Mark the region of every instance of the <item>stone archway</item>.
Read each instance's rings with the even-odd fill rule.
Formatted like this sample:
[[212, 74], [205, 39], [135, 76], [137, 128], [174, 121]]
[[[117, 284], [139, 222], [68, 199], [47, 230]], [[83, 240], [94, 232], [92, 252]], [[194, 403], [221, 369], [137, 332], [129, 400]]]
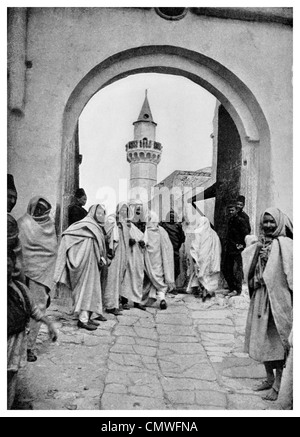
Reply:
[[133, 74], [146, 73], [158, 73], [184, 76], [207, 90], [219, 100], [233, 120], [240, 136], [242, 147], [241, 188], [247, 199], [247, 208], [253, 210], [255, 219], [262, 208], [262, 201], [258, 195], [259, 189], [264, 188], [264, 202], [271, 203], [269, 186], [270, 182], [270, 137], [268, 124], [260, 106], [252, 92], [238, 77], [214, 59], [206, 57], [200, 53], [174, 46], [144, 46], [127, 50], [112, 56], [96, 66], [79, 82], [71, 94], [66, 105], [63, 118], [62, 135], [62, 150], [60, 192], [57, 197], [60, 201], [56, 211], [60, 211], [59, 224], [60, 233], [64, 227], [64, 218], [70, 195], [69, 191], [74, 177], [74, 167], [70, 161], [70, 155], [74, 160], [76, 143], [75, 138], [78, 119], [82, 111], [92, 96], [100, 90], [118, 80]]

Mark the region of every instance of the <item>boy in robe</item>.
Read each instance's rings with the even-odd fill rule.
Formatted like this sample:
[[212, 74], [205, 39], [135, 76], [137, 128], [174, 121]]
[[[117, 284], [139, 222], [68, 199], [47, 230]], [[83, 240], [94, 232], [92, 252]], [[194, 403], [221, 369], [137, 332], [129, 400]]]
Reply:
[[145, 270], [146, 272], [144, 284], [143, 300], [142, 304], [151, 304], [151, 302], [158, 300], [161, 309], [163, 310], [167, 309], [166, 292], [175, 289], [174, 274], [174, 266], [173, 247], [167, 232], [158, 224], [158, 216], [153, 212], [151, 212], [146, 223], [146, 229], [144, 234], [145, 250]]
[[245, 351], [255, 360], [264, 363], [266, 371], [266, 380], [253, 389], [257, 391], [270, 389], [264, 399], [273, 401], [277, 399], [281, 383], [282, 373], [290, 347], [289, 337], [291, 333], [293, 316], [292, 312], [293, 268], [293, 240], [286, 235], [286, 216], [277, 208], [272, 207], [265, 210], [260, 219], [261, 234], [258, 241], [253, 243], [246, 249], [243, 256], [245, 261], [244, 268], [245, 277], [248, 282], [250, 301], [245, 334]]

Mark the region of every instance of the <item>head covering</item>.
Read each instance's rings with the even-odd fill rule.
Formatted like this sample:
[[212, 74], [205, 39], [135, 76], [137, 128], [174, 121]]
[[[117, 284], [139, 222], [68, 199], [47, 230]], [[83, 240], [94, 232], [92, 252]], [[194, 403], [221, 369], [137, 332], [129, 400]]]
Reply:
[[173, 214], [172, 224], [173, 223], [179, 222], [178, 221], [178, 216], [176, 212], [172, 209], [166, 214], [165, 222], [166, 221], [167, 223], [171, 223], [171, 214]]
[[236, 200], [238, 202], [242, 202], [245, 206], [245, 196], [241, 195], [239, 195]]
[[82, 188], [78, 188], [75, 193], [75, 197], [77, 198], [81, 198], [82, 196], [86, 195], [85, 190]]
[[119, 216], [120, 210], [121, 210], [123, 206], [126, 206], [127, 207], [128, 215], [126, 221], [129, 221], [130, 220], [129, 213], [129, 204], [128, 206], [127, 202], [123, 201], [119, 203], [118, 204], [116, 208], [116, 218], [119, 222]]
[[130, 220], [132, 220], [134, 224], [136, 220], [137, 222], [135, 215], [135, 207], [140, 206], [141, 208], [140, 221], [143, 222], [147, 221], [148, 212], [148, 208], [147, 204], [143, 203], [140, 199], [132, 199], [128, 202], [130, 213]]
[[19, 233], [19, 228], [17, 222], [14, 218], [14, 217], [9, 214], [7, 214], [7, 245], [9, 248], [13, 248], [16, 245]]
[[106, 209], [104, 205], [105, 204], [95, 204], [91, 206], [88, 211], [87, 217], [90, 217], [94, 219], [98, 225], [103, 226], [105, 225], [100, 223], [99, 223], [96, 218], [96, 212], [98, 207], [101, 206], [104, 211], [105, 215], [106, 213]]
[[[57, 239], [54, 221], [50, 215], [51, 205], [49, 201], [43, 196], [34, 196], [29, 202], [27, 212], [18, 220], [19, 232], [19, 237], [22, 248], [23, 261], [23, 269], [25, 276], [51, 289], [53, 282], [53, 275], [56, 258], [57, 248]], [[48, 209], [43, 215], [38, 217], [34, 216], [35, 209], [40, 200]]]
[[151, 227], [153, 228], [158, 227], [159, 222], [159, 218], [157, 214], [153, 211], [148, 211], [148, 213], [146, 219], [146, 226], [147, 228]]
[[[40, 222], [44, 222], [48, 220], [49, 219], [49, 215], [51, 208], [52, 207], [50, 203], [45, 197], [39, 196], [34, 196], [29, 202], [27, 209], [27, 213], [34, 218], [35, 221]], [[43, 215], [38, 217], [34, 215], [37, 206], [39, 202], [41, 204], [48, 208]]]
[[37, 205], [39, 204], [43, 206], [48, 209], [51, 209], [51, 206], [49, 202], [41, 198], [38, 202]]
[[198, 225], [196, 229], [202, 232], [206, 231], [210, 232], [211, 228], [209, 219], [205, 216], [201, 216], [198, 221]]
[[262, 228], [264, 215], [267, 214], [271, 215], [274, 219], [276, 224], [276, 228], [272, 235], [273, 239], [274, 238], [281, 236], [287, 236], [287, 231], [292, 233], [293, 235], [293, 226], [291, 221], [282, 211], [275, 207], [268, 207], [262, 214], [260, 220], [260, 227], [261, 233], [264, 233]]
[[14, 178], [12, 174], [7, 174], [7, 190], [10, 190], [15, 192], [15, 193], [17, 197], [17, 192], [14, 182]]

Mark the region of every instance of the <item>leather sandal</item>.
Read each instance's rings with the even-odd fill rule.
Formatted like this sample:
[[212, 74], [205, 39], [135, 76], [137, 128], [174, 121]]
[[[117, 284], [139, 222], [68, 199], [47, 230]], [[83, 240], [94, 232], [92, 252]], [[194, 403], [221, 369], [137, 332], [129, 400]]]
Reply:
[[160, 309], [164, 310], [167, 309], [167, 304], [165, 300], [163, 300], [165, 299], [161, 300], [160, 305]]
[[146, 311], [146, 310], [145, 306], [139, 303], [134, 302], [134, 307], [144, 311]]
[[101, 314], [99, 315], [98, 316], [94, 318], [94, 320], [105, 321], [107, 321], [107, 319]]
[[94, 319], [89, 319], [88, 323], [94, 325], [95, 326], [99, 326], [100, 322], [96, 321], [95, 319], [93, 320]]
[[116, 308], [109, 308], [111, 309], [106, 309], [106, 312], [117, 316], [117, 315], [121, 315], [123, 314], [121, 310]]
[[97, 329], [97, 325], [96, 327], [95, 325], [88, 322], [89, 323], [84, 323], [79, 320], [78, 321], [77, 326], [80, 328], [86, 329], [87, 330], [92, 331]]
[[35, 362], [37, 360], [37, 356], [35, 355], [31, 349], [27, 349], [27, 361], [30, 362]]

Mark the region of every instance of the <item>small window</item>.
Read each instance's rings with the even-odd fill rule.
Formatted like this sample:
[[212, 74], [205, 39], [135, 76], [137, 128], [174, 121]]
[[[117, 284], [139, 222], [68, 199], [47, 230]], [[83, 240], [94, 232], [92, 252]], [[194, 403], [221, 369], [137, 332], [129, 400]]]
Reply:
[[175, 7], [166, 7], [164, 8], [155, 8], [157, 13], [163, 18], [169, 20], [177, 20], [181, 19], [185, 16], [187, 12], [187, 8]]

